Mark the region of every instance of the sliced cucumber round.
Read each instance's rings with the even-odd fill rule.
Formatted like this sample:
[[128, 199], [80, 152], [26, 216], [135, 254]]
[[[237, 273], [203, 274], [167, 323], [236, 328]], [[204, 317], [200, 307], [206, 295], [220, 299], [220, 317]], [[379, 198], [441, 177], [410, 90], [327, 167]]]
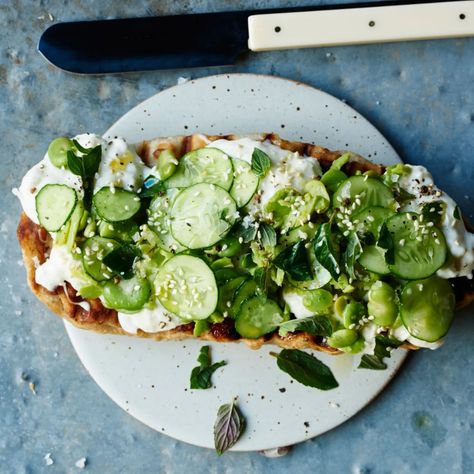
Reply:
[[168, 189], [166, 193], [162, 195], [156, 195], [151, 202], [148, 211], [148, 223], [150, 227], [159, 237], [159, 246], [168, 252], [173, 252], [178, 253], [186, 249], [173, 236], [171, 232], [169, 212], [171, 208], [174, 199], [179, 192], [175, 187], [171, 189]]
[[93, 195], [93, 205], [99, 217], [109, 222], [123, 222], [133, 217], [140, 210], [141, 204], [140, 199], [136, 193], [119, 188], [112, 189], [106, 185]]
[[186, 255], [177, 255], [164, 263], [159, 270], [154, 282], [156, 294], [160, 302], [170, 312], [186, 320], [196, 320], [205, 319], [215, 311], [218, 300], [218, 290], [214, 274], [204, 261], [197, 257]]
[[394, 263], [389, 265], [390, 271], [401, 278], [411, 280], [419, 279], [428, 277], [432, 275], [445, 263], [447, 255], [447, 248], [444, 236], [441, 230], [435, 227], [425, 224], [421, 215], [414, 213], [401, 213], [393, 216], [386, 221], [387, 227], [392, 236], [394, 251]]
[[[394, 196], [390, 189], [379, 179], [361, 175], [350, 177], [339, 186], [333, 196], [333, 207], [346, 210], [346, 215], [354, 216], [355, 214], [368, 207], [375, 206], [386, 207], [390, 208], [395, 202]], [[337, 222], [341, 222], [341, 217]]]
[[371, 233], [375, 239], [378, 239], [382, 225], [386, 219], [393, 215], [395, 213], [390, 209], [378, 206], [372, 206], [364, 209], [353, 216], [352, 221], [354, 224], [356, 231], [362, 234]]
[[115, 309], [117, 310], [133, 312], [142, 309], [149, 299], [151, 291], [150, 283], [146, 279], [137, 277], [136, 276], [127, 280], [121, 280], [118, 284], [110, 281], [105, 284], [103, 288], [103, 296], [106, 307]]
[[283, 321], [283, 317], [281, 309], [275, 301], [268, 299], [263, 302], [260, 297], [253, 297], [244, 302], [235, 321], [235, 327], [238, 333], [243, 337], [251, 339], [255, 339], [275, 330], [278, 325]]
[[230, 157], [220, 150], [213, 148], [203, 148], [189, 152], [180, 159], [177, 168], [172, 176], [165, 182], [167, 187], [172, 188], [185, 188], [200, 183], [208, 183], [217, 185], [227, 190], [231, 188], [233, 180], [233, 170], [232, 161]]
[[46, 184], [37, 194], [35, 200], [38, 219], [41, 226], [49, 232], [55, 232], [60, 230], [62, 226], [66, 223], [71, 216], [76, 206], [78, 199], [76, 191], [72, 188], [65, 185], [55, 184]]
[[451, 284], [446, 280], [433, 275], [428, 279], [413, 281], [406, 284], [401, 294], [401, 304], [400, 313], [403, 324], [411, 335], [426, 342], [435, 342], [444, 336], [448, 331], [454, 316], [455, 300], [455, 295]]
[[253, 197], [257, 189], [259, 182], [259, 178], [252, 170], [250, 164], [240, 159], [233, 159], [234, 179], [230, 190], [230, 194], [235, 201], [238, 208], [245, 206]]
[[215, 244], [224, 237], [235, 221], [236, 217], [236, 205], [229, 193], [220, 187], [213, 184], [201, 183], [182, 190], [174, 200], [170, 213], [172, 235], [176, 240], [189, 249], [205, 248]]
[[390, 270], [385, 260], [385, 254], [386, 250], [383, 249], [374, 245], [366, 246], [363, 251], [358, 260], [359, 263], [366, 269], [371, 272], [383, 275], [389, 274]]
[[108, 280], [114, 276], [114, 272], [103, 263], [102, 261], [105, 256], [113, 250], [117, 249], [120, 245], [116, 240], [111, 239], [98, 236], [94, 236], [87, 239], [82, 246], [82, 260], [84, 271], [96, 281], [104, 281]]

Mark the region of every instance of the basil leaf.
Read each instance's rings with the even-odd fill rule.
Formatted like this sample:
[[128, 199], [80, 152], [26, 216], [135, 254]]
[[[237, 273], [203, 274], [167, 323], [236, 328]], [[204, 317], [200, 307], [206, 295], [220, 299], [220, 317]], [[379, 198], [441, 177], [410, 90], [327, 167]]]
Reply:
[[277, 364], [280, 369], [302, 384], [323, 390], [328, 390], [333, 389], [339, 386], [330, 368], [320, 361], [314, 356], [297, 349], [283, 349], [279, 354], [271, 353], [270, 354], [277, 357]]
[[[427, 203], [423, 206], [421, 212], [425, 220], [431, 222], [438, 225], [441, 221], [445, 210], [445, 204], [440, 201], [434, 201], [436, 202]], [[454, 213], [456, 212], [456, 208]]]
[[211, 378], [212, 374], [220, 367], [226, 365], [226, 361], [222, 361], [212, 364], [211, 363], [211, 359], [209, 351], [209, 346], [203, 346], [200, 351], [198, 358], [198, 362], [200, 365], [194, 368], [191, 373], [190, 380], [190, 389], [207, 389], [212, 387]]
[[394, 253], [394, 249], [393, 238], [386, 225], [384, 222], [381, 227], [379, 237], [377, 242], [377, 246], [381, 248], [386, 250], [385, 255], [385, 260], [387, 264], [393, 264], [395, 256]]
[[264, 223], [260, 223], [259, 230], [261, 234], [261, 242], [263, 246], [263, 247], [267, 248], [276, 246], [277, 240], [276, 232], [272, 226], [268, 224]]
[[321, 224], [313, 241], [313, 246], [316, 259], [331, 275], [336, 281], [339, 276], [340, 270], [337, 255], [332, 243], [331, 226], [329, 222]]
[[214, 426], [214, 443], [217, 454], [221, 455], [235, 444], [241, 435], [245, 427], [245, 420], [235, 403], [234, 399], [230, 404], [226, 404], [219, 407], [216, 420]]
[[343, 256], [345, 268], [349, 277], [352, 279], [355, 279], [354, 266], [355, 262], [359, 257], [362, 253], [362, 247], [359, 239], [356, 233], [351, 233], [348, 241], [346, 249]]
[[361, 368], [375, 370], [384, 370], [388, 367], [387, 366], [380, 358], [375, 355], [364, 354], [362, 357], [359, 365], [358, 368]]
[[102, 262], [114, 272], [126, 279], [132, 278], [133, 274], [132, 268], [135, 258], [139, 256], [139, 252], [135, 247], [128, 244], [123, 244], [123, 245], [111, 251], [103, 258]]
[[164, 182], [152, 175], [149, 175], [145, 180], [142, 186], [141, 192], [139, 194], [140, 198], [154, 197], [155, 195], [163, 193], [166, 189]]
[[271, 161], [268, 155], [264, 152], [258, 148], [254, 148], [252, 155], [251, 162], [251, 168], [254, 173], [255, 174], [260, 177], [264, 177], [270, 169], [271, 165]]
[[293, 280], [300, 281], [310, 280], [312, 276], [304, 241], [300, 241], [295, 244], [286, 248], [281, 252], [277, 256], [273, 261], [274, 265], [288, 273]]
[[312, 316], [310, 317], [290, 320], [284, 322], [279, 325], [279, 335], [283, 337], [287, 335], [289, 332], [300, 331], [306, 332], [315, 336], [322, 336], [327, 337], [331, 336], [333, 329], [331, 321], [325, 316]]
[[74, 174], [81, 176], [83, 179], [92, 178], [98, 170], [100, 164], [101, 158], [102, 150], [100, 145], [95, 147], [87, 150], [87, 153], [80, 157], [76, 155], [70, 150], [67, 151], [67, 162], [69, 170]]

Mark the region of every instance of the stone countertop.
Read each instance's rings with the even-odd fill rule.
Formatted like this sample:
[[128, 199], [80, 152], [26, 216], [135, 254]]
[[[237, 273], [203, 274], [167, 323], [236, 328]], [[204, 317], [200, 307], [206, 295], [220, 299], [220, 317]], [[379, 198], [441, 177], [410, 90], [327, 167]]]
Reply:
[[[471, 362], [474, 358], [474, 322], [472, 309], [460, 313], [443, 347], [435, 352], [421, 351], [411, 356], [398, 376], [372, 404], [348, 422], [329, 433], [295, 447], [286, 457], [271, 460], [256, 453], [228, 453], [220, 458], [211, 451], [186, 445], [150, 430], [117, 407], [90, 378], [72, 348], [61, 321], [47, 313], [27, 289], [15, 233], [20, 207], [11, 190], [30, 166], [40, 159], [52, 137], [88, 131], [101, 132], [138, 102], [175, 83], [180, 76], [196, 77], [225, 72], [251, 72], [278, 75], [311, 84], [344, 100], [368, 118], [386, 136], [406, 162], [424, 164], [431, 169], [439, 185], [456, 199], [471, 221], [474, 213], [474, 94], [471, 87], [474, 74], [474, 39], [462, 39], [249, 54], [234, 67], [107, 76], [85, 77], [66, 74], [45, 63], [35, 49], [40, 33], [54, 21], [138, 16], [281, 6], [289, 6], [293, 1], [184, 1], [96, 2], [89, 0], [36, 2], [24, 0], [13, 0], [0, 4], [0, 96], [2, 152], [0, 178], [0, 260], [3, 269], [0, 278], [0, 473], [81, 472], [76, 462], [86, 457], [85, 472], [98, 473], [199, 473], [296, 472], [411, 473], [474, 473], [474, 380]], [[298, 1], [302, 5], [332, 2]]]

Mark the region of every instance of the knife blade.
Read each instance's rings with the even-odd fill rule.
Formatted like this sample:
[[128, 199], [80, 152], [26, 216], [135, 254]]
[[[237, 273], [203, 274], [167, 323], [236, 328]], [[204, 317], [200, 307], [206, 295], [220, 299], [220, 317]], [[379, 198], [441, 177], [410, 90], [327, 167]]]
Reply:
[[192, 14], [154, 17], [70, 22], [57, 23], [51, 26], [42, 34], [38, 44], [38, 51], [52, 64], [66, 71], [81, 74], [101, 74], [163, 69], [173, 69], [230, 65], [235, 63], [239, 57], [249, 51], [256, 51], [424, 39], [469, 36], [474, 36], [474, 0], [437, 1], [414, 0], [343, 4], [296, 8]]

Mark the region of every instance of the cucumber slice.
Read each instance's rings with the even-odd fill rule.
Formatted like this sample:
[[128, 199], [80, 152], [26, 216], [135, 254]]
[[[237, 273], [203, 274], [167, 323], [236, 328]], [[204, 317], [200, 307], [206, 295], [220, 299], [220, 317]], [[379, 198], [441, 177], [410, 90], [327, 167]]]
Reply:
[[111, 189], [110, 187], [106, 186], [100, 189], [93, 197], [93, 205], [99, 217], [109, 222], [122, 222], [131, 218], [140, 210], [141, 204], [140, 199], [137, 194], [120, 188]]
[[186, 249], [173, 236], [171, 232], [170, 223], [169, 211], [172, 205], [174, 199], [179, 192], [177, 188], [167, 189], [165, 194], [155, 196], [150, 204], [148, 212], [148, 224], [153, 231], [159, 236], [159, 246], [168, 252], [179, 253]]
[[333, 196], [333, 207], [342, 210], [338, 214], [338, 223], [341, 227], [345, 227], [343, 221], [349, 217], [354, 215], [364, 209], [371, 206], [392, 207], [395, 202], [394, 196], [390, 189], [379, 179], [360, 175], [350, 177], [339, 186]]
[[231, 188], [233, 180], [233, 172], [232, 161], [230, 157], [220, 150], [213, 148], [203, 148], [189, 152], [179, 160], [178, 167], [172, 176], [165, 182], [167, 187], [172, 188], [185, 188], [200, 183], [206, 183], [218, 185], [226, 190]]
[[39, 224], [49, 232], [55, 232], [60, 230], [62, 226], [66, 223], [72, 214], [77, 204], [78, 198], [75, 190], [65, 185], [55, 184], [47, 184], [39, 191], [35, 198], [36, 210], [38, 216]]
[[235, 201], [238, 208], [245, 206], [253, 197], [257, 189], [259, 182], [259, 178], [252, 170], [250, 164], [240, 159], [233, 159], [234, 179], [230, 190], [230, 194]]
[[114, 272], [103, 263], [101, 262], [106, 255], [120, 246], [118, 242], [114, 240], [98, 236], [94, 236], [86, 240], [82, 246], [82, 262], [85, 272], [96, 281], [104, 281], [108, 280], [114, 276]]
[[358, 260], [358, 261], [366, 270], [382, 275], [390, 274], [390, 270], [385, 260], [385, 254], [386, 250], [383, 249], [374, 245], [372, 245], [364, 248], [364, 249]]
[[249, 298], [254, 297], [257, 289], [257, 285], [254, 279], [250, 279], [243, 283], [238, 289], [235, 293], [234, 299], [230, 308], [229, 314], [233, 317], [236, 317], [239, 312], [240, 312], [242, 304]]
[[213, 184], [201, 183], [185, 189], [180, 192], [175, 199], [170, 212], [171, 226], [171, 232], [176, 240], [189, 249], [205, 248], [215, 244], [224, 237], [235, 221], [236, 209], [236, 204], [227, 191]]
[[169, 311], [186, 320], [206, 319], [215, 311], [218, 299], [218, 291], [214, 274], [204, 261], [197, 257], [186, 255], [177, 255], [164, 263], [157, 274], [154, 282], [157, 296], [163, 306]]
[[380, 228], [386, 219], [395, 213], [390, 209], [378, 206], [371, 206], [359, 212], [353, 216], [352, 222], [354, 223], [356, 231], [361, 234], [365, 234], [369, 233], [373, 235], [375, 239], [378, 239], [380, 232]]
[[392, 236], [394, 248], [394, 263], [389, 265], [390, 271], [401, 278], [411, 280], [426, 278], [432, 275], [445, 263], [447, 255], [447, 248], [444, 236], [441, 230], [433, 226], [429, 226], [422, 221], [422, 216], [415, 213], [401, 213], [393, 216], [386, 221], [387, 227]]
[[67, 167], [67, 153], [69, 150], [73, 150], [74, 146], [73, 142], [69, 138], [63, 137], [58, 137], [51, 142], [48, 148], [48, 156], [51, 162], [55, 167], [60, 168]]
[[411, 335], [424, 341], [431, 342], [435, 342], [444, 336], [448, 331], [454, 316], [455, 300], [455, 295], [451, 284], [446, 280], [433, 275], [428, 279], [413, 281], [406, 284], [401, 294], [401, 304], [400, 313], [403, 324]]
[[275, 330], [278, 325], [283, 321], [283, 317], [282, 312], [277, 303], [269, 299], [263, 302], [260, 297], [253, 297], [243, 303], [240, 311], [235, 321], [235, 327], [238, 333], [243, 337], [251, 339], [255, 339]]
[[137, 277], [136, 276], [127, 280], [122, 280], [118, 283], [114, 283], [110, 281], [105, 284], [103, 288], [103, 296], [106, 307], [124, 311], [129, 311], [133, 312], [142, 309], [149, 299], [151, 291], [150, 283], [146, 279]]

